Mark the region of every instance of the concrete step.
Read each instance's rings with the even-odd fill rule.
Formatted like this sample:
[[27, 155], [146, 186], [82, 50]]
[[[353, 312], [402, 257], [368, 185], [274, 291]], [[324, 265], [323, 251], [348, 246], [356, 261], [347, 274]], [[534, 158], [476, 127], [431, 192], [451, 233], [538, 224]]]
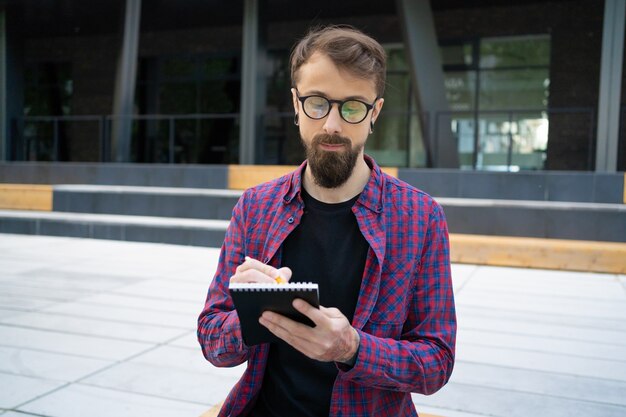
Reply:
[[[211, 247], [221, 247], [229, 221], [123, 215], [72, 213], [33, 211], [0, 210], [0, 241], [3, 233], [59, 236], [165, 243]], [[623, 243], [517, 237], [485, 236], [451, 233], [450, 237], [452, 262], [464, 263], [602, 272], [622, 274], [626, 273], [626, 244]]]
[[[596, 203], [457, 198], [437, 198], [444, 208], [448, 220], [449, 230], [453, 233], [583, 240], [590, 241], [626, 242], [626, 204]], [[241, 195], [242, 191], [217, 189], [94, 185], [56, 185], [51, 188], [51, 209], [55, 212], [124, 215], [158, 217], [182, 219], [229, 220], [235, 203]]]
[[[530, 237], [619, 242], [626, 242], [626, 205], [621, 204], [488, 199], [453, 198], [437, 198], [444, 208], [451, 233]], [[53, 211], [191, 218], [229, 220], [234, 206], [242, 191], [207, 189], [86, 185], [63, 185], [53, 187]]]
[[65, 212], [154, 216], [185, 218], [229, 220], [234, 206], [241, 195], [242, 191], [218, 189], [159, 187], [127, 186], [87, 185], [55, 185], [53, 189], [53, 200], [52, 209], [56, 212]]
[[568, 202], [530, 201], [491, 199], [437, 198], [437, 200], [444, 208], [450, 232], [456, 233], [501, 236], [548, 238], [559, 239], [570, 239], [590, 241], [626, 242], [626, 205], [620, 204]]
[[207, 220], [165, 217], [101, 214], [71, 213], [35, 211], [7, 210], [0, 210], [0, 233], [8, 233], [74, 237], [177, 244], [214, 247], [221, 247], [229, 221], [222, 220]]

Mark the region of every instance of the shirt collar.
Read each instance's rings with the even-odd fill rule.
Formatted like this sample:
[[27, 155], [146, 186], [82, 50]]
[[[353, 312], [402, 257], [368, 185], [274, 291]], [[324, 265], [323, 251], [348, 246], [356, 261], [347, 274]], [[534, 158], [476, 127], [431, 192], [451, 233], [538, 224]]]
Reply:
[[[378, 213], [382, 212], [383, 202], [383, 195], [384, 177], [380, 168], [372, 158], [364, 154], [364, 158], [371, 170], [370, 177], [357, 202], [372, 211]], [[284, 204], [290, 204], [296, 197], [301, 201], [300, 193], [302, 182], [302, 176], [307, 164], [306, 159], [297, 169], [290, 174], [288, 179], [283, 185], [281, 193]]]

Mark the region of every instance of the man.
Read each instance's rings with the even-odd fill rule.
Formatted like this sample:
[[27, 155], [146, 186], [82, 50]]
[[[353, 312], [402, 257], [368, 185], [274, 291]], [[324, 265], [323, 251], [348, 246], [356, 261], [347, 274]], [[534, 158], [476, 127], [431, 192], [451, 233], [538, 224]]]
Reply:
[[[447, 228], [442, 209], [430, 196], [384, 173], [364, 151], [364, 145], [382, 109], [386, 67], [384, 50], [375, 40], [352, 28], [336, 26], [313, 30], [295, 46], [291, 58], [292, 90], [295, 119], [308, 158], [297, 170], [281, 178], [247, 190], [236, 205], [219, 258], [219, 264], [198, 323], [198, 337], [206, 359], [217, 366], [234, 366], [248, 361], [247, 369], [224, 403], [219, 416], [417, 416], [410, 393], [432, 394], [447, 382], [453, 369], [456, 323], [450, 270]], [[228, 292], [229, 283], [246, 282], [272, 283], [278, 275], [287, 280], [319, 283], [321, 308], [317, 309], [299, 299], [293, 306], [314, 321], [314, 328], [267, 311], [258, 320], [282, 341], [248, 347], [243, 343], [239, 320]]]

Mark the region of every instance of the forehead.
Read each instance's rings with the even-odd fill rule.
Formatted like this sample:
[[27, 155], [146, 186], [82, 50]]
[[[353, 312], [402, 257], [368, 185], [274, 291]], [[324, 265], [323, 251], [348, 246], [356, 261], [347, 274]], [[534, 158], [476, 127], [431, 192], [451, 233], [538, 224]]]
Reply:
[[301, 95], [306, 95], [312, 92], [323, 93], [330, 98], [361, 97], [373, 101], [376, 97], [375, 83], [373, 79], [364, 79], [356, 76], [348, 70], [337, 67], [327, 55], [316, 52], [299, 68], [296, 79], [296, 86]]

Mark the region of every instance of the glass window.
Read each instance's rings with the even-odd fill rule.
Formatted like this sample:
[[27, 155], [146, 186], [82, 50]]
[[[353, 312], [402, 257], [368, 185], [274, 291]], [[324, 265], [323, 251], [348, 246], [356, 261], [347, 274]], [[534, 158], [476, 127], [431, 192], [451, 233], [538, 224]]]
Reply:
[[196, 113], [196, 109], [197, 105], [196, 101], [197, 97], [197, 91], [195, 83], [189, 82], [180, 82], [178, 83], [169, 83], [161, 85], [159, 91], [159, 113], [164, 114], [189, 114]]
[[24, 72], [24, 116], [54, 116], [67, 115], [71, 114], [71, 104], [73, 93], [73, 80], [71, 74], [71, 63], [47, 62], [28, 64]]
[[383, 110], [377, 121], [373, 134], [369, 137], [366, 152], [374, 157], [381, 166], [398, 166], [421, 167], [426, 166], [426, 157], [422, 131], [421, 115], [418, 111], [413, 95], [413, 87], [403, 45], [392, 44], [385, 47], [388, 59], [387, 83], [384, 96], [385, 100]]
[[409, 69], [408, 66], [404, 48], [400, 44], [399, 46], [386, 48], [387, 56], [387, 70], [391, 72], [396, 71], [408, 72]]
[[197, 113], [235, 113], [239, 111], [240, 80], [211, 80], [200, 83], [198, 87], [198, 94], [199, 102], [197, 108]]
[[238, 131], [237, 118], [234, 114], [239, 113], [240, 93], [240, 57], [235, 54], [222, 54], [217, 56], [197, 55], [193, 56], [158, 58], [145, 58], [140, 65], [137, 104], [141, 114], [181, 115], [173, 118], [144, 120], [136, 123], [138, 127], [135, 131], [133, 160], [149, 162], [202, 163], [229, 163], [236, 162], [238, 155], [237, 147]]
[[[453, 116], [449, 118], [443, 114], [436, 118], [442, 130], [449, 123], [457, 140], [461, 168], [505, 170], [543, 169], [548, 139], [548, 120], [550, 37], [546, 35], [518, 37], [487, 38], [474, 41], [445, 45], [441, 47], [444, 63], [446, 94]], [[479, 62], [472, 62], [472, 56], [479, 56]]]
[[453, 72], [447, 72], [444, 74], [445, 80], [446, 96], [451, 110], [456, 111], [468, 111], [474, 109], [475, 105], [476, 77], [476, 71], [455, 71]]
[[407, 72], [395, 72], [393, 73], [387, 74], [386, 81], [386, 85], [384, 97], [384, 110], [399, 110], [406, 111], [409, 107], [409, 101], [412, 95], [410, 78]]
[[527, 109], [541, 110], [546, 108], [548, 103], [548, 91], [546, 87], [549, 81], [549, 69], [519, 68], [521, 69], [493, 70], [480, 71], [480, 101], [479, 106], [481, 110]]
[[501, 68], [516, 67], [549, 66], [550, 48], [550, 38], [546, 35], [539, 36], [517, 37], [485, 38], [480, 40], [480, 68]]
[[212, 79], [233, 76], [237, 76], [239, 63], [236, 57], [215, 57], [213, 58], [203, 58], [199, 60], [198, 66], [198, 70], [202, 79]]
[[469, 66], [473, 65], [473, 45], [470, 43], [457, 43], [459, 44], [443, 45], [441, 47], [441, 53], [442, 61], [444, 66]]
[[195, 72], [195, 65], [194, 61], [190, 58], [172, 58], [164, 60], [162, 67], [162, 74], [165, 79], [169, 79], [188, 78], [193, 77]]
[[70, 116], [72, 111], [73, 81], [72, 77], [71, 64], [62, 62], [37, 62], [26, 65], [24, 71], [24, 105], [23, 109], [24, 121], [23, 136], [19, 145], [24, 151], [24, 159], [29, 160], [46, 161], [69, 160], [70, 156], [69, 144], [72, 134], [76, 134], [77, 126], [68, 124], [68, 122], [60, 121], [53, 122], [50, 116]]

